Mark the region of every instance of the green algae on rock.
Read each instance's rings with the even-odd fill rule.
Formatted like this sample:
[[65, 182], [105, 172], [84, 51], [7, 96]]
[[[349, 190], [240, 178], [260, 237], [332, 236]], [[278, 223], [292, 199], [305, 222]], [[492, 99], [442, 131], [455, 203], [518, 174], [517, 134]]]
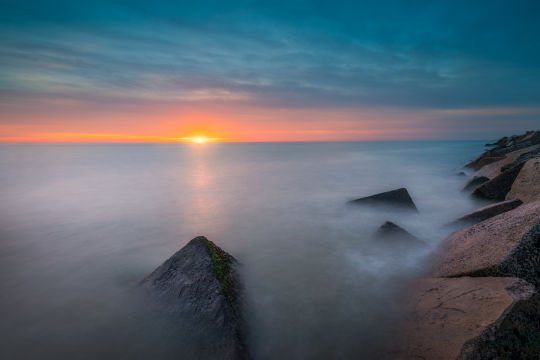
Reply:
[[191, 344], [198, 348], [194, 351], [198, 359], [249, 359], [250, 357], [245, 341], [245, 325], [241, 316], [243, 303], [240, 278], [237, 271], [237, 260], [202, 235], [192, 240], [155, 270], [139, 286], [145, 290], [157, 309], [173, 321], [177, 322], [184, 332], [188, 332], [194, 338]]
[[233, 280], [231, 277], [231, 267], [233, 262], [236, 260], [230, 255], [217, 246], [211, 241], [205, 238], [209, 254], [212, 260], [213, 265], [216, 272], [216, 275], [221, 285], [224, 294], [230, 306], [234, 308], [233, 303], [235, 297]]

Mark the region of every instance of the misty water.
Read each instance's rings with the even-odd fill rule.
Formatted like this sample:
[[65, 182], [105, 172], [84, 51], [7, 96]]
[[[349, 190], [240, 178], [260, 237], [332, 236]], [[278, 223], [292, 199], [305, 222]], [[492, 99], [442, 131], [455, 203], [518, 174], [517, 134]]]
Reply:
[[[408, 279], [421, 275], [427, 265], [426, 255], [452, 230], [443, 225], [459, 215], [480, 205], [459, 191], [466, 178], [457, 175], [465, 163], [483, 151], [483, 141], [426, 141], [412, 142], [190, 144], [86, 145], [0, 145], [0, 357], [4, 359], [68, 358], [75, 359], [182, 359], [186, 346], [167, 321], [153, 317], [131, 290], [154, 269], [196, 235], [204, 235], [240, 260], [247, 298], [246, 317], [249, 327], [248, 342], [255, 359], [375, 359], [395, 338], [395, 329]], [[406, 186], [419, 209], [419, 214], [346, 206], [346, 200]], [[372, 240], [372, 235], [385, 220], [391, 220], [425, 241], [427, 246], [408, 250]]]

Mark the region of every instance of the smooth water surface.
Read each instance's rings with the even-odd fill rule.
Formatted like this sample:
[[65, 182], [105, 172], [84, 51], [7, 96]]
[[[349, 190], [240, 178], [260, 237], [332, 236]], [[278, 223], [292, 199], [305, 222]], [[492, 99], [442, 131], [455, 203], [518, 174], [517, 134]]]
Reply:
[[[0, 310], [0, 357], [5, 359], [68, 358], [74, 359], [147, 358], [180, 359], [183, 349], [164, 323], [148, 317], [129, 289], [196, 235], [205, 235], [241, 261], [249, 304], [245, 314], [251, 328], [249, 342], [256, 359], [375, 359], [392, 337], [392, 328], [399, 312], [400, 294], [407, 279], [421, 273], [426, 263], [425, 255], [451, 231], [442, 225], [478, 205], [459, 190], [466, 179], [456, 175], [463, 165], [481, 152], [484, 142], [430, 142], [285, 143], [141, 144], [0, 145]], [[347, 200], [399, 187], [407, 187], [420, 212], [415, 214], [346, 206]], [[426, 247], [409, 251], [375, 242], [370, 236], [386, 220], [394, 221], [426, 242]]]

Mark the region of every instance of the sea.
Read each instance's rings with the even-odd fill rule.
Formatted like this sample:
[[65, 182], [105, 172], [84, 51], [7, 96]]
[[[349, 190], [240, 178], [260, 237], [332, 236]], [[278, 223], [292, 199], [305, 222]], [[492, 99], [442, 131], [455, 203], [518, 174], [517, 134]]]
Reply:
[[[462, 166], [483, 152], [485, 141], [429, 141], [155, 144], [2, 144], [0, 153], [0, 359], [187, 359], [189, 341], [182, 341], [168, 320], [154, 318], [132, 290], [142, 279], [195, 236], [204, 235], [238, 259], [246, 295], [247, 342], [254, 359], [378, 359], [397, 338], [398, 325], [410, 280], [429, 272], [429, 255], [453, 229], [448, 222], [483, 204], [460, 190], [467, 178]], [[418, 209], [419, 213], [347, 205], [348, 200], [406, 186]], [[384, 221], [392, 221], [422, 240], [425, 246], [411, 248], [373, 239], [373, 235]]]

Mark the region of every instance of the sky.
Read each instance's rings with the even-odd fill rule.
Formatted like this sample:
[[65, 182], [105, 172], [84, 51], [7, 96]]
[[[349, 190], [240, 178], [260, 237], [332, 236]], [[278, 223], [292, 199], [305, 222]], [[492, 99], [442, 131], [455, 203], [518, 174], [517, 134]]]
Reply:
[[540, 1], [294, 1], [144, 1], [0, 0], [0, 142], [175, 142], [197, 135], [224, 141], [330, 141], [416, 139], [488, 139], [540, 128]]

